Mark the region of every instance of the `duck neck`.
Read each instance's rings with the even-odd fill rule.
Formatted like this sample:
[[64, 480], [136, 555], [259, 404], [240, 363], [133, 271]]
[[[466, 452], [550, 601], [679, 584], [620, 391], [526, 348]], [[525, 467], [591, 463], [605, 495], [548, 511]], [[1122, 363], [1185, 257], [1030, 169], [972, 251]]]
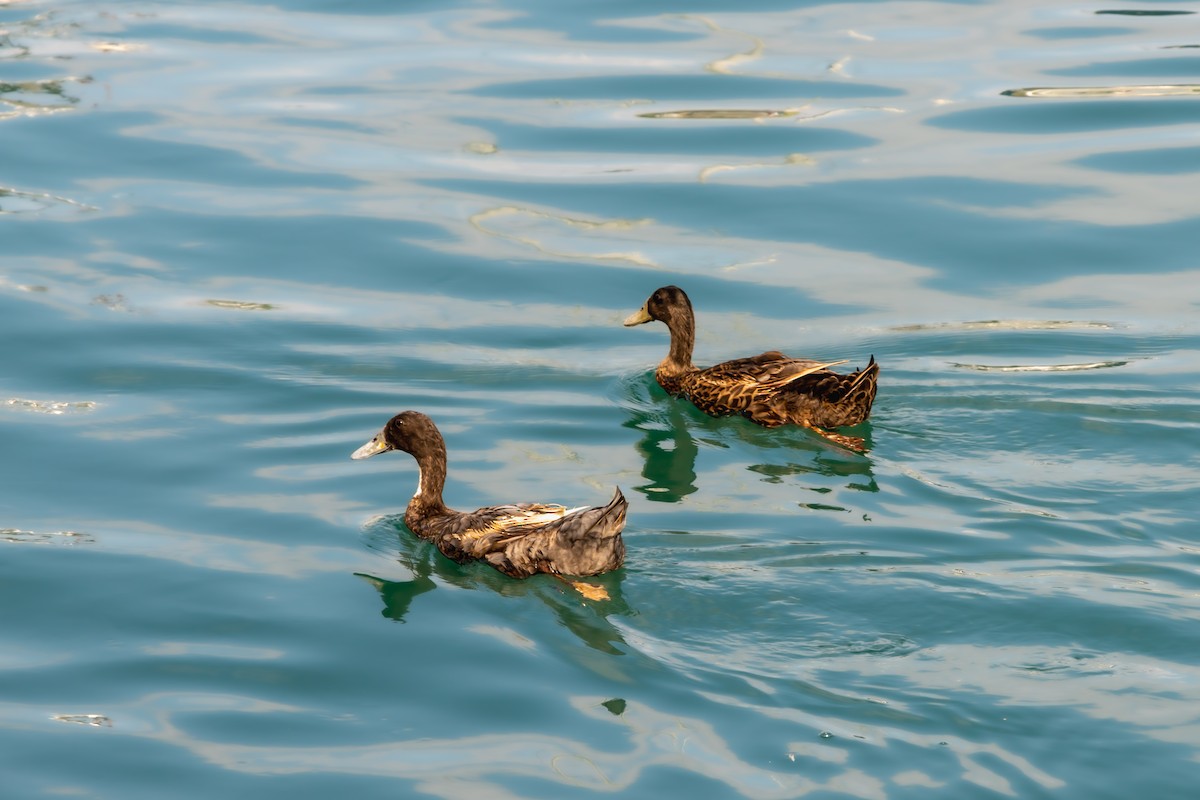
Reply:
[[672, 374], [681, 374], [694, 370], [692, 363], [695, 335], [695, 327], [694, 316], [690, 308], [681, 308], [676, 310], [666, 322], [670, 335], [670, 348], [667, 356], [659, 367], [660, 371]]
[[439, 457], [437, 453], [427, 453], [417, 459], [419, 470], [418, 487], [409, 505], [409, 512], [418, 511], [423, 515], [444, 513], [448, 510], [443, 501], [442, 496], [447, 471], [446, 460], [444, 454]]

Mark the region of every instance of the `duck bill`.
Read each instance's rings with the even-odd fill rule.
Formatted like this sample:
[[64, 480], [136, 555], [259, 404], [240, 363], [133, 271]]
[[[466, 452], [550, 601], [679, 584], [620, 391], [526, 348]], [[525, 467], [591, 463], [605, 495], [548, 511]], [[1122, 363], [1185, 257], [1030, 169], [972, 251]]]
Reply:
[[641, 309], [627, 317], [623, 323], [624, 326], [629, 327], [650, 322], [652, 319], [644, 305]]
[[355, 460], [360, 460], [369, 458], [390, 449], [386, 443], [382, 432], [357, 449], [351, 454], [351, 458]]

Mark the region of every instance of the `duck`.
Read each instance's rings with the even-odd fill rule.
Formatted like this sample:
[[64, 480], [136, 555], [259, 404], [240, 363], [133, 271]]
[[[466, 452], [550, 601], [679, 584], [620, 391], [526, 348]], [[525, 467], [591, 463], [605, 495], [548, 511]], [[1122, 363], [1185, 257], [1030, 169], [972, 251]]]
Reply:
[[464, 513], [446, 507], [442, 497], [447, 471], [447, 453], [444, 438], [430, 416], [409, 409], [393, 416], [373, 438], [353, 452], [350, 458], [360, 460], [393, 450], [405, 451], [415, 458], [419, 471], [417, 489], [404, 512], [404, 522], [415, 535], [433, 543], [443, 554], [459, 563], [481, 560], [511, 578], [525, 578], [538, 573], [581, 577], [594, 576], [620, 568], [624, 561], [625, 547], [621, 534], [626, 521], [627, 501], [617, 486], [611, 500], [603, 506], [568, 508], [560, 504], [524, 503], [491, 506]]
[[626, 328], [658, 320], [666, 324], [670, 334], [670, 350], [654, 372], [657, 382], [669, 395], [688, 399], [699, 409], [710, 416], [741, 415], [762, 426], [772, 428], [788, 424], [804, 427], [839, 445], [861, 452], [866, 448], [862, 439], [827, 430], [831, 428], [852, 426], [867, 420], [876, 396], [879, 366], [872, 355], [867, 366], [853, 373], [836, 373], [829, 368], [848, 362], [790, 357], [776, 350], [700, 368], [692, 364], [695, 335], [695, 317], [691, 302], [684, 290], [671, 284], [654, 290], [643, 306], [624, 320]]

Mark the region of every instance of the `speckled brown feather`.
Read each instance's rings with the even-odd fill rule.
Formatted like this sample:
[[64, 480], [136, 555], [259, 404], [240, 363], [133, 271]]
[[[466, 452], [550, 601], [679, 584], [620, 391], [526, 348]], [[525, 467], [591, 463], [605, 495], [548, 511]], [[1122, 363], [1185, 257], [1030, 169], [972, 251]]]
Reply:
[[459, 562], [484, 560], [506, 575], [523, 578], [541, 572], [562, 575], [582, 576], [595, 575], [618, 568], [624, 562], [625, 548], [620, 533], [624, 525], [627, 502], [618, 488], [606, 506], [568, 510], [561, 506], [527, 504], [487, 507], [471, 512], [428, 509], [414, 497], [405, 513], [405, 523], [415, 534], [434, 543], [442, 553]]
[[[855, 373], [840, 374], [827, 369], [830, 364], [786, 357], [773, 351], [754, 358], [725, 362], [706, 369], [697, 369], [679, 376], [659, 376], [659, 382], [669, 393], [687, 398], [703, 411], [714, 416], [740, 414], [765, 427], [795, 424], [807, 427], [840, 427], [858, 424], [868, 417], [876, 391], [878, 367], [873, 358], [866, 368]], [[796, 374], [781, 381], [775, 375], [795, 369]], [[760, 362], [765, 356], [775, 357], [771, 361]]]
[[778, 351], [769, 351], [756, 356], [732, 360], [706, 368], [695, 368], [691, 362], [694, 339], [694, 313], [686, 295], [679, 287], [668, 286], [655, 291], [642, 310], [625, 321], [628, 326], [655, 319], [665, 322], [671, 334], [671, 349], [656, 371], [656, 380], [670, 394], [688, 399], [701, 410], [713, 416], [740, 414], [765, 427], [794, 424], [812, 428], [841, 444], [861, 448], [861, 440], [829, 433], [819, 429], [855, 425], [868, 418], [876, 393], [879, 368], [873, 357], [864, 369], [848, 374], [836, 373], [829, 369], [846, 361], [825, 362], [789, 357]]
[[354, 454], [358, 459], [396, 448], [413, 454], [420, 469], [420, 484], [403, 517], [411, 532], [434, 543], [443, 554], [456, 561], [483, 560], [508, 576], [523, 578], [541, 572], [558, 575], [587, 576], [614, 570], [622, 565], [626, 551], [621, 535], [628, 503], [618, 488], [606, 506], [567, 509], [562, 505], [529, 503], [485, 507], [472, 512], [459, 512], [445, 507], [442, 498], [447, 463], [444, 441], [432, 420], [420, 412], [408, 411], [394, 417], [374, 439]]

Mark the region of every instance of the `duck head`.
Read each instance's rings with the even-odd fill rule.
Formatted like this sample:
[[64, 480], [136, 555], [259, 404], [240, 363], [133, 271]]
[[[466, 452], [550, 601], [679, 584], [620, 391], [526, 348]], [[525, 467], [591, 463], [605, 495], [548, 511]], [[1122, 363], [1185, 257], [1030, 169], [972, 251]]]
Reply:
[[411, 454], [420, 461], [423, 455], [445, 451], [444, 441], [436, 426], [428, 416], [416, 411], [409, 410], [400, 413], [391, 418], [373, 438], [352, 453], [351, 458], [357, 460], [364, 459], [393, 450], [401, 450]]
[[654, 321], [661, 321], [672, 327], [672, 322], [678, 318], [688, 319], [692, 317], [692, 308], [689, 298], [683, 290], [673, 284], [656, 289], [639, 310], [625, 319], [623, 324], [628, 327]]

